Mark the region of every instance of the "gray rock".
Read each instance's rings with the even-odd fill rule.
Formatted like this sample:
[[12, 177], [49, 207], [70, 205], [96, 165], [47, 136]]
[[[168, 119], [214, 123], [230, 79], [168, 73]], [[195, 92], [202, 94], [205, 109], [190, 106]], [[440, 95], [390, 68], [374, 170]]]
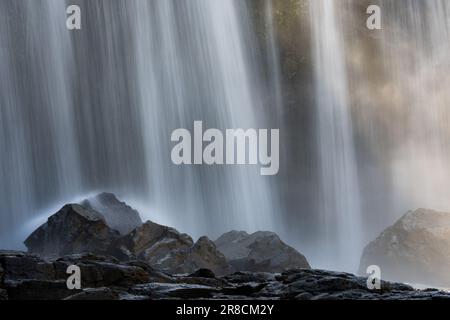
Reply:
[[284, 243], [274, 232], [257, 232], [250, 234], [243, 231], [231, 231], [218, 238], [215, 242], [218, 250], [223, 253], [228, 261], [235, 270], [240, 271], [267, 272], [281, 272], [288, 269], [295, 268], [311, 268], [305, 257], [293, 248]]
[[82, 206], [88, 209], [94, 210], [102, 215], [107, 225], [111, 228], [118, 231], [121, 235], [125, 235], [142, 225], [142, 221], [138, 212], [125, 203], [118, 200], [114, 194], [110, 193], [102, 193], [94, 197], [89, 198], [81, 202]]
[[188, 273], [200, 269], [208, 269], [215, 273], [215, 274], [222, 275], [229, 273], [231, 269], [225, 257], [216, 247], [213, 241], [206, 237], [201, 237], [194, 245], [191, 249], [187, 251], [187, 256], [185, 262], [183, 263], [184, 269], [185, 269], [183, 273]]
[[173, 259], [179, 251], [187, 250], [193, 246], [193, 241], [191, 237], [186, 234], [180, 233], [175, 229], [148, 221], [141, 226], [137, 228], [127, 235], [119, 239], [114, 245], [120, 253], [116, 254], [121, 259], [120, 255], [127, 256], [133, 255], [146, 262], [154, 267], [162, 270], [167, 269], [167, 264], [164, 262], [168, 259]]
[[446, 213], [423, 209], [421, 209], [407, 213], [392, 226], [384, 230], [377, 239], [365, 247], [361, 260], [359, 274], [365, 274], [367, 267], [371, 265], [378, 265], [381, 269], [383, 279], [443, 287], [450, 287], [450, 214]]
[[229, 272], [229, 266], [223, 254], [217, 250], [215, 245], [212, 241], [205, 237], [200, 238], [195, 244], [190, 236], [183, 234], [172, 228], [148, 221], [125, 236], [118, 240], [114, 246], [120, 252], [115, 255], [121, 258], [128, 256], [134, 256], [144, 261], [156, 269], [172, 274], [192, 273], [201, 268], [207, 268], [218, 274], [223, 274]]
[[119, 237], [118, 231], [112, 230], [106, 223], [102, 215], [92, 209], [88, 209], [76, 204], [70, 204], [65, 206], [58, 212], [50, 217], [46, 223], [41, 226], [36, 230], [25, 240], [25, 244], [30, 252], [46, 256], [61, 256], [69, 254], [88, 252], [99, 253], [107, 253], [113, 241]]

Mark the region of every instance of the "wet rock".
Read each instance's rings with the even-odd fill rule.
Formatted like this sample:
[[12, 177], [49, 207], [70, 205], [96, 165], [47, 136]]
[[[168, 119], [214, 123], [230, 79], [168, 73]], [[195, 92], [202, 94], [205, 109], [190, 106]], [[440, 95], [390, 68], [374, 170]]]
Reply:
[[3, 269], [3, 282], [24, 279], [47, 280], [56, 280], [55, 271], [52, 264], [34, 255], [27, 254], [23, 252], [7, 251], [0, 251], [0, 264]]
[[202, 268], [207, 268], [218, 274], [223, 274], [229, 271], [229, 266], [223, 254], [218, 251], [214, 243], [206, 237], [200, 238], [195, 244], [190, 236], [183, 234], [172, 228], [148, 221], [136, 229], [126, 236], [119, 239], [114, 246], [119, 252], [115, 255], [121, 258], [132, 255], [144, 261], [156, 269], [172, 274], [191, 273]]
[[69, 254], [88, 252], [99, 253], [107, 253], [112, 243], [119, 235], [118, 231], [112, 230], [106, 223], [102, 215], [92, 209], [88, 209], [76, 204], [70, 204], [65, 206], [58, 212], [50, 217], [47, 222], [36, 230], [25, 240], [25, 244], [30, 252], [45, 256], [61, 256]]
[[152, 284], [138, 285], [131, 289], [132, 294], [151, 297], [149, 298], [154, 299], [197, 299], [202, 298], [206, 299], [211, 298], [220, 293], [220, 289], [208, 286], [203, 285], [189, 284], [166, 284], [150, 283]]
[[283, 242], [275, 233], [269, 232], [257, 232], [250, 234], [243, 231], [231, 231], [223, 235], [215, 241], [218, 250], [223, 253], [230, 264], [237, 271], [270, 272], [281, 272], [288, 269], [295, 268], [311, 268], [305, 257], [294, 249]]
[[186, 234], [180, 233], [175, 229], [148, 221], [117, 241], [114, 245], [119, 252], [117, 256], [123, 255], [124, 257], [134, 255], [156, 268], [161, 270], [170, 269], [165, 262], [168, 259], [175, 259], [178, 252], [189, 249], [193, 246], [193, 241], [191, 237]]
[[422, 209], [407, 213], [392, 226], [384, 230], [377, 239], [365, 247], [361, 260], [359, 274], [365, 274], [367, 267], [371, 265], [378, 265], [381, 269], [383, 278], [391, 280], [442, 287], [450, 286], [450, 232], [450, 213], [446, 213]]
[[147, 283], [151, 280], [150, 274], [141, 267], [122, 263], [115, 259], [110, 257], [101, 257], [90, 255], [72, 255], [58, 259], [53, 263], [57, 278], [67, 278], [66, 270], [71, 264], [80, 267], [82, 278], [82, 287], [94, 287], [127, 286], [131, 286], [136, 284]]
[[210, 269], [213, 273], [221, 275], [229, 273], [231, 270], [229, 265], [225, 257], [216, 247], [213, 241], [206, 237], [201, 237], [187, 253], [186, 259], [183, 263], [184, 273], [188, 273], [198, 269]]
[[102, 193], [94, 197], [89, 198], [81, 202], [82, 206], [88, 209], [94, 210], [102, 215], [107, 225], [111, 228], [118, 231], [121, 235], [125, 235], [142, 225], [142, 221], [138, 212], [129, 206], [124, 202], [119, 201], [113, 193]]
[[[441, 300], [450, 298], [450, 294], [435, 289], [415, 290], [409, 286], [399, 283], [391, 283], [383, 281], [380, 290], [368, 290], [365, 279], [348, 273], [306, 269], [293, 269], [280, 273], [239, 272], [217, 277], [213, 277], [213, 272], [206, 270], [200, 270], [188, 276], [180, 275], [168, 275], [154, 269], [141, 261], [122, 262], [112, 257], [89, 254], [79, 254], [66, 256], [52, 260], [45, 260], [30, 254], [14, 252], [1, 252], [0, 263], [3, 269], [4, 281], [0, 290], [0, 299], [31, 300], [53, 300], [57, 299], [80, 300], [120, 300], [165, 299], [285, 299], [308, 300], [340, 300], [344, 299], [369, 300]], [[66, 284], [67, 277], [66, 268], [73, 263], [81, 268], [81, 290], [68, 290]]]
[[110, 288], [106, 288], [105, 287], [101, 288], [91, 288], [85, 289], [80, 292], [70, 296], [67, 297], [63, 300], [93, 300], [97, 301], [106, 300], [120, 300], [121, 296], [120, 292], [116, 290]]
[[60, 300], [72, 295], [77, 291], [68, 289], [65, 280], [46, 280], [24, 279], [25, 280], [9, 281], [5, 281], [5, 288], [8, 293], [9, 300]]

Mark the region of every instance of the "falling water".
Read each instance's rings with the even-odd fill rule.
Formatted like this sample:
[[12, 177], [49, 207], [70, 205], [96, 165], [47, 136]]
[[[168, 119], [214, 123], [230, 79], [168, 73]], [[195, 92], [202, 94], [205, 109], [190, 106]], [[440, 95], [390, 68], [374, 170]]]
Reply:
[[245, 6], [234, 0], [151, 1], [147, 0], [119, 1], [80, 1], [83, 16], [82, 31], [68, 31], [66, 27], [65, 1], [48, 0], [24, 1], [0, 1], [0, 102], [0, 148], [0, 204], [0, 247], [17, 247], [22, 240], [13, 234], [23, 223], [42, 213], [51, 214], [54, 206], [96, 191], [112, 191], [139, 207], [144, 217], [174, 226], [195, 236], [207, 234], [213, 237], [231, 229], [271, 229], [271, 198], [266, 179], [260, 176], [257, 166], [204, 166], [178, 167], [172, 164], [170, 156], [172, 131], [179, 128], [191, 129], [195, 120], [203, 121], [204, 128], [260, 128], [264, 122], [258, 88], [249, 49], [252, 37], [244, 22], [248, 19]]
[[411, 207], [427, 207], [439, 210], [450, 210], [450, 109], [448, 103], [450, 96], [448, 89], [450, 84], [450, 6], [447, 0], [424, 1], [408, 0], [401, 5], [395, 2], [383, 2], [382, 10], [387, 13], [386, 20], [392, 22], [391, 32], [384, 32], [380, 46], [386, 58], [385, 68], [387, 81], [395, 95], [394, 106], [404, 114], [403, 126], [404, 132], [399, 134], [399, 144], [393, 152], [393, 162], [390, 167], [399, 208], [404, 211]]
[[212, 234], [232, 228], [242, 228], [251, 230], [272, 228], [270, 197], [265, 181], [251, 168], [209, 168], [204, 166], [191, 168], [175, 167], [170, 161], [170, 145], [166, 142], [175, 128], [188, 128], [191, 132], [194, 120], [203, 120], [204, 130], [211, 128], [258, 128], [256, 113], [260, 105], [258, 96], [251, 82], [251, 70], [245, 46], [250, 39], [240, 24], [236, 1], [199, 1], [182, 2], [172, 1], [136, 2], [136, 34], [135, 45], [143, 132], [147, 158], [147, 171], [152, 205], [159, 217], [172, 225], [186, 228], [197, 234], [209, 230]]
[[[67, 197], [80, 191], [80, 172], [77, 145], [75, 139], [70, 92], [70, 82], [69, 75], [73, 66], [70, 60], [71, 43], [69, 35], [57, 26], [65, 24], [65, 16], [58, 13], [65, 11], [65, 6], [63, 2], [26, 1], [16, 5], [2, 1], [1, 19], [2, 27], [1, 38], [1, 76], [0, 80], [1, 100], [0, 116], [1, 125], [0, 138], [2, 153], [0, 158], [1, 182], [0, 197], [2, 222], [0, 227], [1, 235], [6, 235], [5, 239], [0, 238], [7, 243], [12, 237], [5, 232], [13, 226], [22, 223], [36, 208], [39, 202], [39, 197], [46, 198], [45, 194], [53, 194], [61, 198]], [[27, 23], [26, 27], [20, 26], [21, 20], [8, 19], [8, 14], [15, 10], [20, 11], [21, 16]], [[14, 28], [25, 28], [26, 36], [20, 37]], [[16, 46], [21, 49], [14, 53]]]
[[361, 245], [360, 230], [360, 202], [358, 184], [357, 169], [350, 106], [345, 59], [345, 51], [341, 23], [335, 1], [321, 0], [315, 0], [310, 3], [313, 28], [314, 70], [315, 77], [317, 121], [317, 143], [319, 162], [319, 177], [320, 181], [319, 202], [319, 207], [321, 235], [320, 240], [324, 244], [316, 249], [325, 255], [321, 263], [333, 263], [338, 269], [352, 271], [356, 267], [360, 252]]
[[[68, 32], [65, 22], [67, 2], [62, 0], [0, 0], [0, 247], [18, 247], [27, 233], [16, 234], [30, 221], [40, 221], [66, 203], [100, 191], [111, 191], [138, 208], [144, 217], [176, 227], [195, 236], [207, 234], [213, 237], [230, 229], [273, 229], [295, 244], [316, 267], [355, 271], [362, 247], [407, 210], [422, 207], [450, 211], [450, 111], [448, 107], [450, 80], [450, 4], [444, 0], [378, 0], [382, 13], [382, 30], [367, 30], [366, 0], [337, 0], [260, 1], [220, 0], [77, 0], [82, 9], [82, 30]], [[282, 172], [277, 178], [260, 177], [257, 166], [174, 166], [170, 158], [172, 131], [179, 128], [193, 129], [194, 120], [202, 120], [205, 128], [268, 128], [268, 123], [281, 126]], [[255, 15], [265, 24], [265, 35], [255, 44], [256, 31], [251, 28]], [[280, 207], [272, 198], [275, 188], [286, 195]], [[293, 14], [300, 14], [303, 22], [290, 25]], [[262, 11], [253, 16], [248, 8]]]

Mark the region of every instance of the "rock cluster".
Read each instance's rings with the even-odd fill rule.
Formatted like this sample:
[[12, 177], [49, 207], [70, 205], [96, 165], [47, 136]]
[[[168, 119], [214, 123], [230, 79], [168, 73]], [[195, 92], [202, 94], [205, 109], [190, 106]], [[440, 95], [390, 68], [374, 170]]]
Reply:
[[[67, 204], [25, 240], [29, 252], [0, 251], [0, 300], [11, 299], [127, 300], [146, 299], [289, 299], [300, 300], [371, 299], [382, 300], [415, 299], [450, 299], [450, 294], [433, 289], [421, 291], [404, 284], [382, 281], [380, 290], [368, 290], [367, 279], [350, 274], [312, 269], [304, 256], [286, 244], [273, 232], [258, 232], [251, 234], [235, 231], [228, 232], [213, 242], [205, 236], [195, 242], [191, 237], [172, 228], [149, 221], [142, 223], [138, 213], [111, 194], [102, 194], [77, 204]], [[450, 283], [445, 271], [450, 264], [449, 258], [450, 220], [447, 214], [424, 210], [419, 210], [407, 214], [394, 225], [383, 232], [378, 239], [367, 246], [361, 262], [361, 270], [365, 271], [366, 265], [376, 264], [381, 266], [383, 275], [407, 281], [423, 279], [424, 283]], [[81, 274], [81, 290], [70, 290], [67, 285], [67, 268], [74, 265], [79, 266]]]
[[149, 221], [142, 223], [138, 212], [116, 198], [113, 194], [104, 193], [83, 201], [79, 204], [70, 204], [65, 206], [58, 212], [49, 218], [47, 222], [31, 234], [25, 241], [29, 252], [48, 258], [60, 257], [66, 255], [88, 253], [111, 256], [123, 261], [140, 260], [159, 270], [173, 274], [187, 274], [203, 268], [211, 270], [216, 274], [223, 275], [235, 271], [280, 272], [290, 268], [310, 268], [305, 257], [284, 243], [276, 234], [269, 232], [259, 232], [249, 235], [244, 232], [228, 232], [214, 242], [203, 236], [195, 242], [189, 235], [181, 233], [172, 228]]
[[397, 281], [442, 287], [450, 287], [450, 213], [446, 213], [423, 209], [419, 209], [407, 213], [393, 225], [382, 232], [377, 239], [370, 243], [365, 249], [362, 256], [359, 270], [359, 274], [365, 274], [366, 268], [371, 265], [379, 265], [383, 278]]
[[[366, 279], [345, 273], [306, 269], [292, 269], [280, 273], [238, 272], [218, 277], [211, 270], [201, 269], [191, 275], [171, 275], [158, 271], [141, 261], [121, 262], [115, 258], [88, 254], [70, 255], [55, 259], [45, 259], [28, 253], [0, 251], [0, 265], [3, 271], [3, 281], [0, 287], [0, 297], [19, 300], [42, 300], [56, 299], [79, 300], [133, 300], [156, 299], [276, 299], [305, 300], [374, 299], [378, 300], [419, 299], [450, 299], [450, 294], [434, 290], [419, 291], [403, 284], [382, 282], [381, 290], [368, 290], [366, 283]], [[82, 276], [81, 289], [69, 290], [66, 285], [67, 276], [66, 272], [68, 265], [76, 265], [80, 267]]]

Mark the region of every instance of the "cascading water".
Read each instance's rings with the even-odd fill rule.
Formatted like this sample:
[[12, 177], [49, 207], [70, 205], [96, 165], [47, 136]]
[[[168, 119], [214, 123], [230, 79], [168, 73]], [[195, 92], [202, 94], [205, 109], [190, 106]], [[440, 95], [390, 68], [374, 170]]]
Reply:
[[[272, 229], [306, 255], [314, 267], [356, 271], [362, 247], [407, 210], [422, 207], [450, 211], [450, 112], [448, 107], [450, 79], [450, 5], [444, 0], [379, 0], [383, 30], [368, 30], [366, 26], [368, 0], [241, 1], [237, 0], [77, 0], [82, 9], [82, 31], [68, 31], [65, 24], [67, 0], [0, 0], [0, 248], [16, 248], [32, 229], [26, 225], [35, 218], [52, 214], [64, 203], [85, 197], [93, 192], [110, 191], [139, 209], [144, 217], [172, 226], [196, 236], [206, 234], [213, 237], [231, 229]], [[267, 128], [280, 126], [282, 158], [279, 177], [260, 177], [257, 166], [174, 166], [170, 157], [172, 131], [179, 128], [193, 129], [194, 120], [202, 120], [204, 128]], [[281, 206], [272, 198], [280, 192]]]
[[198, 236], [207, 229], [213, 234], [233, 228], [242, 228], [250, 230], [273, 228], [270, 217], [272, 211], [269, 191], [263, 178], [259, 177], [257, 171], [250, 168], [210, 168], [203, 166], [188, 168], [174, 166], [170, 161], [170, 147], [167, 140], [174, 128], [188, 128], [191, 132], [194, 120], [203, 120], [204, 130], [211, 128], [258, 128], [256, 113], [258, 109], [259, 99], [251, 82], [251, 68], [247, 61], [245, 42], [250, 38], [239, 25], [236, 1], [200, 1], [183, 2], [171, 1], [152, 2], [136, 1], [136, 34], [135, 45], [143, 132], [147, 157], [147, 171], [152, 205], [159, 219], [172, 225], [186, 228]]
[[390, 166], [393, 186], [396, 191], [396, 206], [401, 212], [413, 207], [424, 207], [447, 211], [450, 210], [450, 110], [448, 103], [450, 96], [448, 89], [450, 84], [450, 6], [448, 1], [442, 0], [425, 1], [409, 0], [401, 4], [394, 2], [383, 2], [382, 10], [387, 14], [386, 19], [392, 23], [391, 32], [383, 34], [380, 45], [383, 53], [387, 59], [385, 65], [386, 78], [391, 87], [391, 92], [395, 92], [395, 108], [403, 112], [402, 126], [405, 130], [397, 136], [398, 144], [392, 155], [393, 161]]
[[40, 213], [51, 214], [49, 207], [97, 191], [112, 191], [138, 207], [145, 217], [174, 226], [195, 236], [206, 234], [214, 236], [231, 229], [271, 229], [273, 212], [267, 182], [255, 166], [214, 167], [202, 166], [178, 167], [171, 163], [170, 151], [174, 144], [170, 140], [172, 131], [179, 128], [191, 129], [195, 120], [203, 121], [204, 129], [264, 128], [259, 121], [265, 117], [259, 114], [260, 99], [248, 48], [251, 37], [241, 20], [246, 18], [245, 6], [234, 0], [218, 1], [195, 0], [191, 1], [80, 1], [83, 17], [82, 31], [66, 30], [66, 1], [0, 1], [0, 66], [1, 114], [0, 143], [2, 152], [0, 159], [1, 247], [17, 247], [25, 235], [16, 236], [11, 232]]
[[[53, 3], [32, 1], [8, 6], [9, 2], [2, 2], [1, 19], [2, 29], [8, 32], [1, 32], [1, 77], [0, 81], [1, 99], [0, 117], [1, 125], [0, 144], [3, 153], [0, 158], [1, 178], [0, 201], [2, 205], [0, 217], [2, 222], [0, 228], [1, 232], [0, 241], [8, 244], [12, 236], [5, 231], [22, 223], [35, 210], [46, 195], [52, 194], [58, 198], [65, 198], [80, 192], [80, 173], [77, 144], [76, 144], [70, 93], [70, 76], [72, 65], [70, 60], [71, 45], [69, 35], [57, 26], [65, 24], [65, 16], [58, 13], [65, 11], [65, 4], [61, 1]], [[11, 10], [19, 10], [27, 23], [25, 27], [19, 25], [21, 21], [16, 21], [14, 26], [7, 17]], [[27, 38], [20, 38], [13, 28], [25, 28]]]
[[357, 166], [353, 134], [345, 56], [345, 51], [341, 23], [335, 1], [321, 0], [314, 0], [310, 2], [311, 8], [311, 19], [313, 27], [313, 49], [316, 98], [317, 138], [317, 149], [318, 147], [320, 189], [318, 198], [319, 202], [320, 226], [321, 234], [319, 238], [322, 243], [317, 249], [324, 256], [318, 259], [319, 263], [332, 264], [340, 270], [354, 271], [357, 265], [361, 248], [360, 201], [358, 183]]

